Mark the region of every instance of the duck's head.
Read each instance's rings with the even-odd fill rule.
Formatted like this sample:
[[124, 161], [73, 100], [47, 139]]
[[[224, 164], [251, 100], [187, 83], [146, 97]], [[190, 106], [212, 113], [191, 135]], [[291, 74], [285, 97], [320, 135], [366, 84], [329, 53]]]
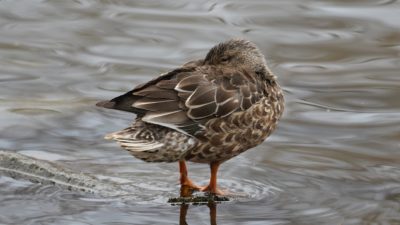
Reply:
[[249, 41], [242, 39], [232, 39], [225, 42], [219, 44], [210, 49], [204, 61], [204, 65], [213, 65], [226, 66], [232, 68], [251, 70], [260, 75], [264, 75], [266, 77], [273, 76], [268, 68], [266, 64], [265, 58], [255, 44]]

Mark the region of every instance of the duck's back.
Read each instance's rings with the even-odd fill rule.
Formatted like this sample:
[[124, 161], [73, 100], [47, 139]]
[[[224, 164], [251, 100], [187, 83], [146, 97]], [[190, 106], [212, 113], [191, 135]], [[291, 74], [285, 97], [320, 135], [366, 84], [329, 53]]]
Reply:
[[224, 161], [262, 142], [275, 128], [277, 122], [283, 110], [283, 99], [281, 91], [272, 74], [267, 74], [270, 80], [244, 68], [234, 69], [217, 66], [204, 65], [200, 66], [188, 64], [188, 65], [163, 75], [126, 93], [110, 101], [98, 103], [104, 107], [133, 112], [137, 114], [136, 122], [129, 128], [106, 136], [117, 141], [135, 156], [146, 161], [163, 162], [170, 162], [185, 159], [192, 161], [206, 163], [213, 161]]

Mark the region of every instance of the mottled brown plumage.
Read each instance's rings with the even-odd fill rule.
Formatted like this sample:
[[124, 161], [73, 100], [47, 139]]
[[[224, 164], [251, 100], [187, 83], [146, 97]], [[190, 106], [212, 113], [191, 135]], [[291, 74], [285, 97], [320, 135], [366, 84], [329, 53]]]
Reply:
[[[106, 138], [115, 140], [119, 143], [134, 156], [148, 162], [171, 162], [180, 161], [182, 186], [187, 185], [193, 188], [211, 192], [215, 194], [221, 193], [216, 186], [216, 174], [219, 164], [263, 142], [276, 127], [278, 121], [282, 114], [284, 106], [283, 95], [275, 77], [267, 67], [264, 57], [253, 43], [242, 39], [233, 39], [217, 45], [211, 49], [203, 60], [191, 61], [178, 68], [160, 76], [144, 84], [138, 86], [125, 94], [108, 101], [98, 102], [98, 106], [132, 112], [138, 115], [136, 120], [129, 128], [107, 135]], [[212, 171], [210, 185], [205, 188], [196, 187], [188, 178], [184, 160], [201, 163], [210, 163]]]

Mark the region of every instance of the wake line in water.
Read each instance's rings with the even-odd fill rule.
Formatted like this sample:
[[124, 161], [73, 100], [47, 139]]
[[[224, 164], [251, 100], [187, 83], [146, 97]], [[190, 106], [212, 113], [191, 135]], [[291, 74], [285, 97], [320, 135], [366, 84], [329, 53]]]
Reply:
[[90, 175], [82, 173], [78, 173], [62, 167], [54, 163], [30, 157], [17, 153], [4, 151], [0, 151], [0, 175], [3, 174], [11, 177], [15, 179], [24, 179], [36, 183], [56, 185], [70, 190], [81, 191], [98, 194], [107, 197], [126, 195], [132, 194], [132, 192], [123, 189], [122, 185], [111, 181], [102, 180]]
[[[3, 175], [17, 179], [29, 180], [34, 183], [39, 183], [45, 185], [55, 185], [70, 191], [79, 191], [91, 193], [104, 197], [116, 198], [122, 200], [139, 200], [147, 199], [146, 202], [150, 200], [145, 188], [137, 186], [133, 182], [125, 183], [121, 183], [117, 181], [100, 179], [91, 175], [73, 171], [55, 163], [44, 160], [38, 159], [13, 152], [3, 151], [0, 150], [0, 176]], [[216, 202], [229, 201], [229, 199], [236, 200], [242, 198], [246, 199], [247, 195], [239, 193], [227, 196], [209, 196], [197, 193], [192, 196], [187, 198], [175, 197], [169, 198], [168, 202], [172, 204], [192, 203], [205, 204], [211, 201]], [[154, 197], [152, 193], [149, 194]]]

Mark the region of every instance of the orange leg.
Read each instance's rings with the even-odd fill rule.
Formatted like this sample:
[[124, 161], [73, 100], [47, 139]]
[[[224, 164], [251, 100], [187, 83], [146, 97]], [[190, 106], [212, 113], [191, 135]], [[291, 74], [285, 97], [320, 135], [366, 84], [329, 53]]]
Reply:
[[224, 192], [223, 192], [217, 188], [217, 174], [220, 163], [221, 162], [212, 162], [211, 164], [210, 162], [211, 175], [209, 185], [205, 186], [207, 187], [203, 187], [199, 190], [206, 192], [209, 192], [210, 194], [219, 195], [224, 195]]
[[186, 164], [184, 160], [183, 160], [179, 161], [180, 176], [180, 180], [181, 188], [180, 193], [181, 197], [188, 197], [196, 190], [200, 190], [201, 188], [193, 183], [188, 177], [188, 174]]

